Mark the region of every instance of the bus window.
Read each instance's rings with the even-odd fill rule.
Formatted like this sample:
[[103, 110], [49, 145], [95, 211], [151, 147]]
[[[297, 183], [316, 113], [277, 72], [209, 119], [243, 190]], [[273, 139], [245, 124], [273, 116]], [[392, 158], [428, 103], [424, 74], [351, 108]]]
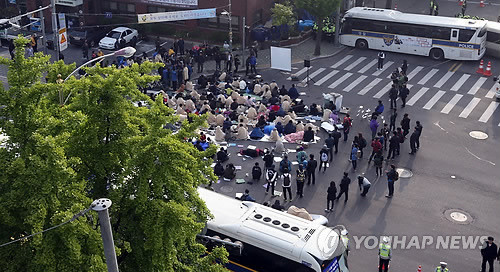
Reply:
[[483, 37], [484, 35], [487, 31], [486, 27], [482, 28], [478, 35], [478, 37]]
[[469, 42], [475, 33], [477, 31], [466, 29], [460, 29], [459, 34], [459, 41], [464, 42]]
[[347, 34], [352, 34], [352, 20], [350, 18], [346, 18], [343, 23], [342, 28], [342, 32], [340, 33]]
[[450, 40], [453, 41], [457, 41], [458, 39], [458, 34], [459, 30], [457, 29], [452, 29], [451, 32], [451, 36]]
[[487, 34], [487, 41], [493, 43], [500, 44], [500, 33], [499, 33], [488, 31]]

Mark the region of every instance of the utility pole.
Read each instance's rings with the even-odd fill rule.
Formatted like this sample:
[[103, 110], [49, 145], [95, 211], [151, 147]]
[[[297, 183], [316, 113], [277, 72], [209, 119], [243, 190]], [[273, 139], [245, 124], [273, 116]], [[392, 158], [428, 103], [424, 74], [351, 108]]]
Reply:
[[233, 45], [233, 41], [232, 24], [232, 2], [233, 1], [229, 0], [228, 10], [229, 26], [229, 38], [230, 52], [232, 52]]
[[384, 8], [388, 9], [392, 9], [392, 0], [386, 0], [386, 7]]
[[[44, 54], [47, 54], [46, 42], [47, 40], [46, 36], [45, 27], [43, 11], [42, 9], [40, 12], [40, 25], [42, 33], [42, 36], [41, 43], [43, 46], [43, 50]], [[41, 9], [42, 7], [43, 6], [38, 7]]]
[[335, 25], [335, 46], [340, 46], [340, 40], [339, 42], [340, 37], [339, 32], [340, 34], [340, 19], [341, 11], [340, 7], [341, 6], [337, 7], [337, 13]]
[[57, 24], [57, 20], [56, 5], [55, 0], [51, 0], [52, 14], [52, 27], [54, 35], [54, 49], [56, 53], [56, 61], [60, 60], [59, 59], [59, 36]]
[[245, 63], [246, 65], [246, 60], [245, 55], [246, 55], [245, 51], [246, 47], [246, 18], [244, 15], [242, 19], [243, 26], [242, 31], [243, 31], [242, 36], [242, 63]]
[[112, 232], [109, 216], [108, 209], [112, 204], [111, 200], [104, 198], [96, 200], [92, 203], [92, 209], [98, 212], [101, 234], [103, 242], [104, 251], [108, 272], [119, 272], [118, 267]]

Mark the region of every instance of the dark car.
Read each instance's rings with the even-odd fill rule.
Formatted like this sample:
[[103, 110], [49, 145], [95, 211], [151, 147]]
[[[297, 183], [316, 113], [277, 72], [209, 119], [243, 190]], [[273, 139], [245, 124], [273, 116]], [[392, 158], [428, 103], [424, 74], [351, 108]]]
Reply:
[[69, 39], [70, 44], [78, 46], [82, 46], [85, 40], [87, 40], [89, 47], [96, 47], [101, 39], [106, 36], [106, 34], [112, 29], [108, 27], [90, 27], [88, 28], [76, 28], [68, 29], [68, 33]]

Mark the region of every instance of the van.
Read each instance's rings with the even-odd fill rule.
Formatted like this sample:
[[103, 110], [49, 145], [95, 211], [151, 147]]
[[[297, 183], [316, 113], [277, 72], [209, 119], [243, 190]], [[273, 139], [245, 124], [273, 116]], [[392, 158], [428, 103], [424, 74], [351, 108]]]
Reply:
[[487, 31], [486, 52], [489, 55], [498, 58], [500, 58], [500, 23], [489, 21], [488, 21], [486, 25]]

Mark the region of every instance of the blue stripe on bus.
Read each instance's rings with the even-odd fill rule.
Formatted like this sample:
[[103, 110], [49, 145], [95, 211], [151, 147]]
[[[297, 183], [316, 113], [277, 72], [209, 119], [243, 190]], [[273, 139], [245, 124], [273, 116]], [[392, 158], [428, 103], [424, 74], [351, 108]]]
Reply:
[[228, 270], [236, 272], [257, 272], [257, 271], [239, 264], [232, 261], [229, 261], [225, 266]]
[[[480, 49], [480, 44], [467, 43], [461, 42], [449, 41], [434, 39], [432, 39], [432, 44], [435, 45], [454, 47], [462, 48], [467, 49], [473, 49], [477, 50]], [[363, 36], [383, 39], [386, 40], [394, 40], [394, 37], [397, 36], [397, 35], [374, 32], [362, 31], [352, 30], [352, 35]], [[389, 46], [393, 43], [391, 42], [390, 44], [386, 44]]]

